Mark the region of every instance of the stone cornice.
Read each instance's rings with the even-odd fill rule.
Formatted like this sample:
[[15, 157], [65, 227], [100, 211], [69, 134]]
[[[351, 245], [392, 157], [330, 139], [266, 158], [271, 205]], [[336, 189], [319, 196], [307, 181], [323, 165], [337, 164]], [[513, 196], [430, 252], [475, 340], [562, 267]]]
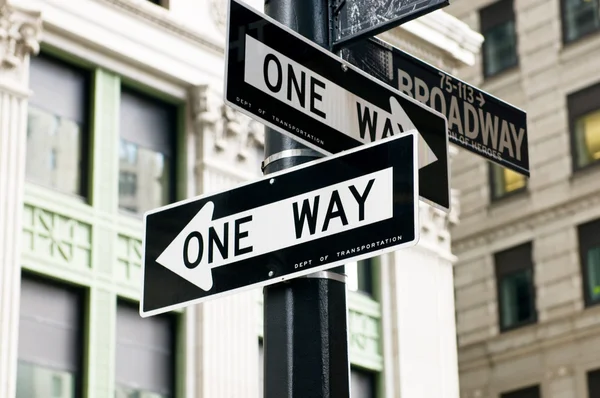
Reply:
[[[600, 205], [600, 189], [583, 196], [566, 201], [554, 206], [542, 208], [517, 219], [510, 218], [506, 217], [501, 219], [497, 218], [495, 223], [488, 222], [483, 229], [473, 229], [473, 233], [460, 239], [460, 241], [454, 241], [453, 250], [458, 253], [467, 252], [471, 250], [501, 239], [517, 234], [556, 219], [567, 218], [571, 215]], [[462, 228], [466, 228], [463, 224]]]
[[207, 37], [188, 27], [173, 20], [169, 15], [167, 11], [145, 3], [146, 0], [96, 0], [134, 15], [156, 25], [181, 37], [189, 40], [200, 45], [205, 48], [219, 54], [224, 54], [224, 47], [223, 43], [218, 43], [212, 39]]
[[560, 345], [575, 342], [589, 337], [596, 336], [600, 333], [600, 307], [583, 310], [567, 317], [534, 325], [503, 334], [479, 343], [475, 343], [458, 349], [459, 355], [459, 367], [461, 372], [466, 372], [484, 367], [489, 367], [501, 362], [508, 362], [520, 357]]
[[441, 10], [439, 10], [402, 25], [395, 29], [382, 33], [379, 37], [383, 40], [447, 71], [463, 66], [472, 65], [475, 61], [475, 54], [479, 52], [483, 39], [481, 35], [471, 29], [463, 22]]

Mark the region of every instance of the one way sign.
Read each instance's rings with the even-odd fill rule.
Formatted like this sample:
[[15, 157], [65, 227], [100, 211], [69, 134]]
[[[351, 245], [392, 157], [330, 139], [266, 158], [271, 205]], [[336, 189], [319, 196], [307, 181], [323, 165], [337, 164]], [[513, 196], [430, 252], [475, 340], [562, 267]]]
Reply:
[[150, 211], [145, 216], [145, 229], [143, 271], [143, 291], [139, 314], [145, 317], [250, 288], [268, 285], [356, 260], [374, 256], [416, 243], [418, 239], [417, 147], [414, 129], [406, 133], [272, 174], [260, 180], [221, 193], [203, 196]]
[[248, 115], [320, 152], [331, 154], [415, 129], [419, 131], [419, 196], [435, 206], [449, 212], [450, 192], [448, 165], [448, 136], [445, 116], [381, 82], [295, 32], [268, 17], [253, 10], [238, 0], [229, 0], [229, 19], [226, 58], [225, 100], [229, 105]]

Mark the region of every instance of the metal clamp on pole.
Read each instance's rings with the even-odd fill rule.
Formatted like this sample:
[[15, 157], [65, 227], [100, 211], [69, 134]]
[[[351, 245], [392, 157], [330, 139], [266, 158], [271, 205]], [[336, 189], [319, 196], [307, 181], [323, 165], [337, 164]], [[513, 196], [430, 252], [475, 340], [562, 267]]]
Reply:
[[303, 148], [301, 149], [289, 149], [278, 152], [271, 155], [262, 161], [261, 166], [261, 171], [265, 172], [264, 171], [267, 166], [271, 163], [284, 158], [299, 157], [311, 157], [318, 158], [323, 157], [323, 154], [308, 148]]
[[320, 271], [311, 274], [305, 275], [304, 278], [309, 278], [328, 279], [336, 281], [343, 283], [346, 283], [347, 279], [347, 275], [338, 273], [339, 272], [324, 271]]

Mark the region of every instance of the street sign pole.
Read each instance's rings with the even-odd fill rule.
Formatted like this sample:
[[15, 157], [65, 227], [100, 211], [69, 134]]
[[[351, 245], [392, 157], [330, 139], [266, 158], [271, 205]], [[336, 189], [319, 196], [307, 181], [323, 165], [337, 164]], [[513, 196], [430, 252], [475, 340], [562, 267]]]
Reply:
[[[349, 397], [349, 369], [346, 288], [344, 267], [339, 267], [263, 288], [264, 290], [264, 398]], [[327, 49], [329, 45], [329, 0], [265, 0], [265, 13]], [[266, 126], [265, 131], [265, 159], [262, 170], [265, 175], [309, 161], [323, 155]]]

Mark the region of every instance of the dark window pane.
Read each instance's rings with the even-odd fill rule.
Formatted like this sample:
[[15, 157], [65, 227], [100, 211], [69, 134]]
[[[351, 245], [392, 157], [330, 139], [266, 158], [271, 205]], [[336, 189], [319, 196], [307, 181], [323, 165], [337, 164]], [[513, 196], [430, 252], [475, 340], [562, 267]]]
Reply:
[[531, 243], [526, 243], [495, 254], [495, 269], [496, 273], [500, 324], [502, 330], [535, 322], [537, 317], [535, 306], [535, 294], [533, 265], [531, 255], [532, 251], [532, 247]]
[[350, 396], [353, 398], [375, 398], [376, 396], [375, 374], [372, 372], [351, 368], [351, 392]]
[[27, 155], [26, 174], [28, 180], [67, 193], [86, 196], [85, 180], [88, 165], [87, 146], [87, 119], [89, 100], [89, 73], [49, 57], [31, 57], [30, 82], [33, 94], [29, 102], [27, 133]]
[[584, 293], [586, 305], [592, 305], [600, 303], [600, 219], [580, 225], [578, 228], [578, 233], [580, 254], [580, 258], [582, 266]]
[[80, 372], [82, 351], [81, 346], [82, 321], [81, 310], [81, 296], [78, 291], [28, 278], [22, 278], [21, 293], [18, 354], [19, 358], [17, 377], [17, 398], [43, 398], [50, 397], [69, 398], [77, 396], [77, 389]]
[[592, 371], [587, 373], [588, 394], [589, 398], [600, 397], [600, 369]]
[[176, 129], [176, 108], [172, 106], [137, 93], [123, 91], [121, 96], [120, 151], [119, 203], [120, 207], [134, 212], [141, 213], [169, 203], [173, 200], [174, 184], [174, 160]]
[[597, 1], [585, 0], [563, 0], [564, 7], [563, 20], [565, 36], [565, 41], [568, 42], [576, 39], [596, 30], [600, 29], [600, 19]]
[[359, 261], [357, 266], [358, 280], [358, 290], [370, 295], [373, 295], [373, 264], [374, 258]]
[[524, 389], [513, 391], [501, 394], [500, 398], [540, 398], [540, 391], [539, 386], [529, 387]]
[[372, 296], [374, 292], [374, 276], [373, 278], [375, 258], [371, 258], [369, 259], [363, 260], [346, 264], [346, 272], [348, 276], [348, 289], [352, 291], [356, 291]]
[[119, 304], [117, 312], [116, 381], [117, 387], [116, 397], [126, 397], [144, 392], [159, 394], [159, 397], [172, 397], [173, 395], [175, 357], [174, 348], [175, 319], [170, 315], [157, 316], [149, 318], [141, 318], [136, 307], [125, 304]]
[[587, 269], [587, 287], [589, 296], [592, 302], [596, 302], [600, 301], [600, 247], [596, 247], [587, 251], [586, 267]]
[[528, 269], [509, 275], [503, 277], [500, 282], [500, 295], [501, 303], [502, 325], [504, 328], [523, 323], [532, 320], [534, 316], [533, 301], [534, 300], [532, 287], [533, 283], [532, 270]]
[[484, 32], [485, 41], [483, 47], [484, 65], [484, 69], [485, 76], [491, 76], [511, 67], [517, 65], [517, 57], [516, 38], [515, 23], [513, 19], [502, 24], [496, 26]]

